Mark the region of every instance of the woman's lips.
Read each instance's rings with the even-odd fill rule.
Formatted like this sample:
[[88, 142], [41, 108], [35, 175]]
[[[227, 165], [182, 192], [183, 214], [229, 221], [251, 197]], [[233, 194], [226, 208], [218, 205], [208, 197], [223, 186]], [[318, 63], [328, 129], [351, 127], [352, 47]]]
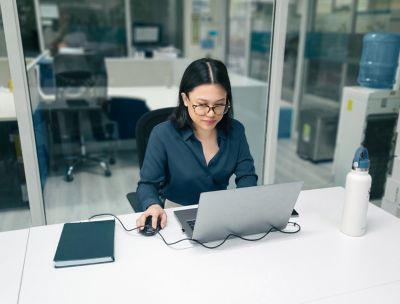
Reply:
[[215, 120], [203, 120], [205, 123], [210, 125], [215, 123], [217, 121]]

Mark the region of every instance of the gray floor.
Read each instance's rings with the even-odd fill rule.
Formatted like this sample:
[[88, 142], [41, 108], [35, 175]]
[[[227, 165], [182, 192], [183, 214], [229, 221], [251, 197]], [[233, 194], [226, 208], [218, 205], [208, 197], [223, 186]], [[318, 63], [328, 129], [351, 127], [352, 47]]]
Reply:
[[303, 190], [321, 188], [330, 187], [334, 186], [332, 170], [332, 162], [323, 162], [316, 164], [298, 157], [296, 153], [296, 148], [297, 146], [296, 141], [289, 139], [280, 139], [278, 142], [277, 158], [275, 176], [275, 183], [279, 183], [293, 181], [304, 181]]
[[[100, 170], [95, 167], [84, 170], [74, 175], [74, 181], [68, 183], [63, 180], [62, 174], [47, 177], [44, 194], [46, 209], [46, 217], [49, 224], [80, 220], [84, 220], [95, 214], [109, 212], [118, 215], [133, 212], [125, 196], [128, 192], [136, 190], [139, 173], [135, 151], [118, 152], [117, 163], [111, 167], [112, 171], [112, 176], [108, 178], [102, 175]], [[301, 180], [305, 181], [304, 189], [308, 189], [328, 187], [333, 185], [332, 168], [332, 163], [322, 163], [317, 165], [299, 158], [296, 153], [296, 143], [290, 139], [278, 140], [278, 148], [275, 180], [276, 178], [276, 183]], [[0, 231], [25, 228], [31, 226], [29, 209], [0, 210]]]
[[91, 215], [102, 213], [112, 213], [116, 215], [128, 213], [133, 211], [126, 198], [126, 193], [135, 191], [139, 175], [139, 169], [137, 163], [136, 154], [133, 150], [117, 154], [117, 160], [116, 164], [111, 166], [112, 176], [108, 177], [104, 176], [100, 167], [88, 167], [74, 174], [74, 180], [68, 183], [63, 180], [62, 175], [50, 177], [47, 181], [44, 193], [46, 214], [46, 219], [49, 224], [88, 219]]
[[[137, 164], [137, 159], [135, 151], [128, 151], [117, 154], [117, 161], [115, 165], [111, 166], [112, 173], [112, 177], [105, 177], [100, 169], [96, 167], [88, 167], [76, 173], [72, 182], [68, 183], [64, 181], [62, 174], [50, 176], [46, 179], [46, 184], [44, 192], [45, 207], [47, 223], [52, 224], [71, 221], [84, 220], [95, 214], [102, 213], [125, 214], [133, 211], [125, 196], [127, 192], [135, 191], [139, 175], [139, 168]], [[0, 210], [0, 231], [3, 231], [26, 228], [31, 226], [31, 222], [29, 209], [23, 209], [16, 209]]]

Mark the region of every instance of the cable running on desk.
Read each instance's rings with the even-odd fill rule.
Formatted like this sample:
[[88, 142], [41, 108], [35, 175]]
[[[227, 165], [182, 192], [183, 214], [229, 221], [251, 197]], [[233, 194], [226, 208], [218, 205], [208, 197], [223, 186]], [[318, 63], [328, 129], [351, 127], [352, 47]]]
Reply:
[[[261, 240], [267, 236], [270, 232], [277, 231], [286, 234], [293, 234], [297, 233], [301, 230], [301, 226], [295, 222], [287, 222], [298, 229], [291, 231], [287, 231], [272, 227], [269, 230], [259, 237], [255, 238], [248, 238], [232, 233], [227, 235], [223, 241], [216, 245], [212, 246], [206, 244], [198, 240], [191, 238], [185, 238], [172, 242], [167, 242], [162, 234], [158, 231], [157, 233], [162, 239], [164, 243], [168, 246], [172, 246], [181, 242], [186, 241], [190, 241], [198, 244], [208, 249], [215, 249], [223, 245], [228, 239], [232, 237], [236, 237], [245, 241], [253, 242]], [[105, 213], [101, 214], [97, 214], [90, 217], [89, 220], [90, 220], [96, 217], [105, 216], [111, 216], [115, 218], [120, 223], [124, 230], [128, 232], [136, 230], [144, 226], [135, 227], [131, 229], [127, 229], [122, 222], [117, 216], [110, 213]]]

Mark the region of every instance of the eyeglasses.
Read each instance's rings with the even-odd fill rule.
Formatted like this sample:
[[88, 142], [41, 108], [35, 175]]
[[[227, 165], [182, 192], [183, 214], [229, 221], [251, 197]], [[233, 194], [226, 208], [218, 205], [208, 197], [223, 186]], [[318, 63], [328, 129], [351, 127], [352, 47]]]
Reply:
[[212, 106], [204, 105], [195, 105], [193, 104], [192, 106], [195, 113], [200, 116], [203, 116], [209, 113], [211, 109], [213, 111], [215, 115], [222, 115], [226, 114], [229, 110], [230, 106], [229, 104]]

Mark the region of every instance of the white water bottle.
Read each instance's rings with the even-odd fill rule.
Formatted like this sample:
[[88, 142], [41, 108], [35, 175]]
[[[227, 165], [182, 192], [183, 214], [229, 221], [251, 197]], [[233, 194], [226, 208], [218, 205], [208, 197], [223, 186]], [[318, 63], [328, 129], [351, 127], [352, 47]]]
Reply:
[[341, 225], [341, 231], [345, 234], [351, 236], [362, 236], [366, 231], [366, 220], [372, 179], [368, 172], [370, 162], [368, 156], [368, 150], [362, 146], [357, 149], [352, 164], [352, 170], [347, 174], [345, 190], [345, 200]]

